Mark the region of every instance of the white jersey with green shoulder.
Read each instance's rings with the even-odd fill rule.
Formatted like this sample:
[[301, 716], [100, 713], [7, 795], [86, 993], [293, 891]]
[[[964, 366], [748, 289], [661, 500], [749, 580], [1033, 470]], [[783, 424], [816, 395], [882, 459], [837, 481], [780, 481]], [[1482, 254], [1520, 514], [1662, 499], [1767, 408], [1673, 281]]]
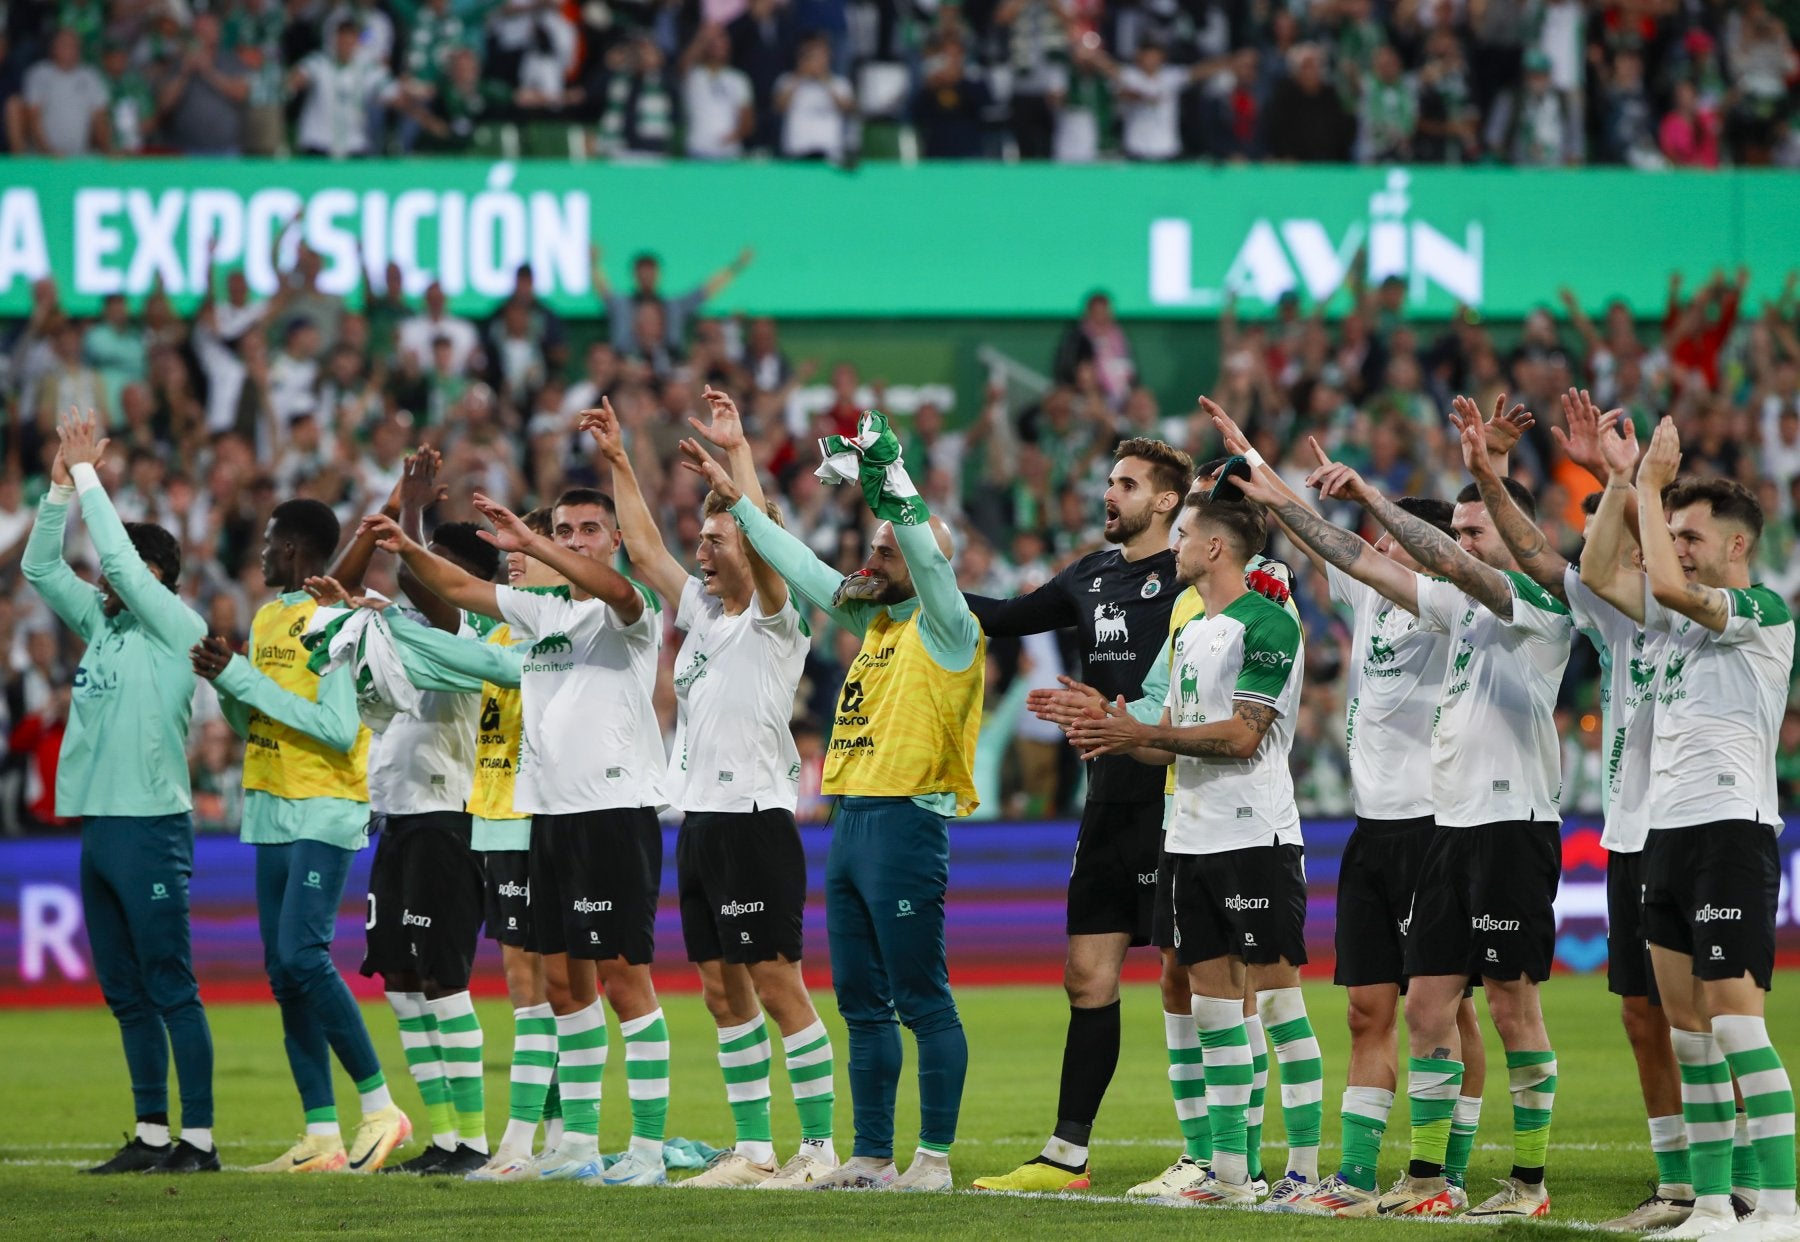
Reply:
[[1433, 711], [1443, 690], [1450, 646], [1445, 634], [1421, 628], [1418, 618], [1335, 566], [1326, 565], [1330, 597], [1350, 610], [1352, 618], [1352, 649], [1349, 662], [1345, 729], [1355, 813], [1361, 819], [1388, 821], [1414, 819], [1435, 814], [1431, 744]]
[[1450, 582], [1417, 576], [1420, 628], [1447, 634], [1450, 643], [1449, 664], [1432, 732], [1434, 811], [1438, 826], [1467, 827], [1510, 821], [1560, 820], [1560, 747], [1554, 719], [1556, 698], [1570, 651], [1574, 627], [1567, 607], [1522, 573], [1507, 571], [1512, 597], [1511, 620], [1500, 617]]
[[1229, 719], [1239, 701], [1273, 708], [1277, 714], [1253, 757], [1244, 760], [1178, 756], [1173, 806], [1166, 825], [1165, 847], [1169, 852], [1194, 855], [1213, 854], [1260, 845], [1301, 843], [1301, 827], [1288, 764], [1302, 680], [1303, 647], [1300, 624], [1284, 608], [1253, 592], [1246, 592], [1219, 613], [1189, 621], [1174, 638], [1174, 675], [1165, 699], [1172, 724], [1182, 728]]
[[1650, 824], [1648, 795], [1654, 730], [1652, 686], [1667, 638], [1666, 632], [1647, 633], [1636, 622], [1581, 583], [1578, 568], [1572, 565], [1565, 572], [1564, 589], [1576, 627], [1594, 643], [1603, 669], [1600, 688], [1606, 785], [1602, 847], [1614, 853], [1637, 853], [1645, 847]]
[[1794, 654], [1795, 624], [1779, 594], [1761, 585], [1726, 590], [1731, 615], [1719, 633], [1658, 603], [1646, 584], [1646, 630], [1668, 634], [1655, 684], [1654, 735], [1649, 798], [1653, 831], [1732, 820], [1753, 820], [1781, 831], [1775, 767], [1777, 739], [1784, 712]]

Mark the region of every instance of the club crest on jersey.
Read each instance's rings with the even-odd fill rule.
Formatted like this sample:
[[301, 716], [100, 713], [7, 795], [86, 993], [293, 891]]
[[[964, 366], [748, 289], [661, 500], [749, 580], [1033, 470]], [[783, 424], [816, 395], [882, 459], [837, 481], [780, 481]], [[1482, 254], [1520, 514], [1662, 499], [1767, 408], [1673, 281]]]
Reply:
[[1094, 640], [1096, 644], [1114, 642], [1129, 642], [1129, 633], [1123, 609], [1119, 605], [1111, 603], [1104, 603], [1095, 607], [1094, 616]]
[[1140, 596], [1144, 599], [1150, 599], [1159, 594], [1162, 588], [1159, 573], [1153, 572], [1147, 577], [1140, 590]]

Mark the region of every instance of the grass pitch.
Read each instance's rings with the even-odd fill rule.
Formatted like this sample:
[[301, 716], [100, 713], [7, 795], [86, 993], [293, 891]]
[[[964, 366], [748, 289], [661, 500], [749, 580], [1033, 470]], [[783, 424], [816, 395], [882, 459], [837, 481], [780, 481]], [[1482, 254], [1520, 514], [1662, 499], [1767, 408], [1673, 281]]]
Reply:
[[[934, 1197], [611, 1190], [556, 1184], [488, 1186], [409, 1178], [203, 1176], [79, 1178], [74, 1170], [108, 1157], [130, 1124], [130, 1098], [115, 1026], [103, 1008], [0, 1012], [9, 1124], [0, 1138], [0, 1238], [284, 1239], [328, 1234], [366, 1239], [492, 1236], [554, 1238], [575, 1236], [827, 1238], [850, 1235], [935, 1239], [1046, 1234], [1275, 1238], [1386, 1233], [1429, 1225], [1388, 1221], [1333, 1221], [1248, 1213], [1185, 1211], [1122, 1201], [1123, 1189], [1165, 1168], [1177, 1149], [1156, 990], [1142, 983], [1126, 991], [1124, 1055], [1096, 1127], [1093, 1192], [1041, 1199], [964, 1193]], [[1542, 1238], [1619, 1214], [1640, 1200], [1653, 1173], [1632, 1059], [1601, 977], [1559, 977], [1546, 986], [1545, 1007], [1561, 1070], [1550, 1160], [1553, 1219], [1502, 1227]], [[967, 988], [957, 992], [972, 1050], [954, 1166], [958, 1183], [1010, 1168], [1036, 1153], [1051, 1123], [1067, 1009], [1059, 989]], [[218, 1112], [215, 1130], [227, 1166], [247, 1166], [281, 1152], [301, 1127], [273, 1003], [212, 1007]], [[731, 1132], [709, 1020], [696, 995], [666, 998], [673, 1047], [670, 1133], [728, 1146]], [[1306, 997], [1326, 1062], [1324, 1168], [1334, 1168], [1346, 1046], [1341, 992], [1312, 983]], [[1500, 1049], [1490, 1037], [1486, 1106], [1469, 1184], [1475, 1199], [1510, 1165], [1510, 1110]], [[490, 1134], [504, 1126], [512, 1019], [503, 1001], [483, 1001]], [[393, 1018], [384, 1005], [365, 1010], [399, 1102], [420, 1123], [424, 1112], [404, 1067]], [[1768, 1022], [1789, 1065], [1800, 1066], [1800, 973], [1778, 978]], [[622, 1056], [608, 1065], [602, 1114], [602, 1150], [621, 1150], [629, 1132]], [[844, 1033], [820, 987], [836, 1046], [839, 1151], [851, 1150]], [[798, 1130], [778, 1055], [772, 1102], [778, 1151], [791, 1153]], [[1403, 1096], [1384, 1147], [1383, 1182], [1400, 1172], [1407, 1139]], [[1272, 1082], [1265, 1138], [1266, 1166], [1277, 1176], [1285, 1153], [1277, 1094]], [[903, 1152], [916, 1128], [916, 1089], [910, 1052], [897, 1123]], [[354, 1127], [354, 1091], [339, 1073], [346, 1137]]]

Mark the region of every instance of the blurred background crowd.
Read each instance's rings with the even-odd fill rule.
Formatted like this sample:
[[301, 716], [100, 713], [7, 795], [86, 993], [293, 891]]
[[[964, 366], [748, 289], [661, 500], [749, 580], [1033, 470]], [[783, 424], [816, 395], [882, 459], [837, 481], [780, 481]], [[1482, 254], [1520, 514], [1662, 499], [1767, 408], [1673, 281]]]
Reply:
[[865, 158], [1173, 161], [1183, 159], [1660, 167], [1800, 166], [1794, 0], [962, 0], [12, 0], [0, 3], [0, 148], [20, 154], [306, 154], [335, 158], [408, 153], [727, 160], [753, 155], [852, 163]]
[[[319, 291], [320, 258], [302, 244], [275, 297], [252, 298], [239, 272], [216, 273], [211, 296], [189, 317], [158, 292], [136, 305], [114, 296], [92, 320], [65, 314], [54, 283], [39, 282], [29, 318], [0, 326], [0, 404], [6, 433], [0, 467], [0, 703], [9, 747], [0, 820], [10, 832], [52, 821], [48, 792], [78, 648], [16, 573], [55, 447], [54, 412], [72, 405], [100, 410], [113, 438], [103, 476], [126, 519], [156, 521], [180, 535], [185, 559], [181, 590], [216, 632], [240, 643], [267, 593], [256, 558], [269, 509], [293, 494], [332, 504], [347, 529], [387, 498], [412, 447], [439, 448], [447, 494], [428, 520], [473, 519], [468, 497], [477, 489], [521, 511], [577, 484], [611, 484], [575, 419], [606, 396], [620, 414], [637, 471], [678, 556], [692, 557], [701, 513], [697, 477], [673, 464], [707, 384], [735, 395], [788, 524], [825, 559], [848, 571], [862, 563], [869, 523], [859, 493], [817, 480], [817, 436], [850, 431], [865, 406], [895, 411], [908, 465], [933, 510], [961, 528], [957, 570], [966, 589], [996, 596], [1028, 591], [1101, 540], [1102, 496], [1114, 446], [1126, 436], [1158, 435], [1204, 461], [1220, 454], [1214, 432], [1192, 408], [1166, 408], [1138, 378], [1131, 325], [1117, 320], [1105, 293], [1090, 295], [1042, 360], [1048, 383], [1033, 395], [999, 383], [966, 398], [954, 418], [929, 398], [894, 404], [888, 386], [844, 358], [790, 356], [776, 321], [709, 314], [708, 300], [755, 258], [746, 250], [696, 289], [665, 289], [656, 255], [637, 255], [628, 284], [603, 287], [592, 317], [562, 320], [536, 297], [528, 268], [485, 318], [451, 314], [436, 287], [408, 300], [395, 273], [376, 272], [348, 299]], [[1298, 484], [1312, 463], [1304, 447], [1311, 435], [1393, 494], [1453, 496], [1466, 476], [1445, 415], [1454, 393], [1490, 406], [1501, 390], [1526, 403], [1539, 420], [1514, 456], [1514, 471], [1538, 493], [1544, 526], [1565, 554], [1579, 549], [1582, 498], [1598, 484], [1562, 457], [1548, 431], [1561, 422], [1559, 395], [1574, 384], [1627, 413], [1643, 436], [1664, 413], [1679, 422], [1689, 471], [1736, 477], [1757, 491], [1768, 517], [1757, 574], [1791, 600], [1800, 590], [1800, 305], [1793, 276], [1775, 300], [1747, 306], [1744, 273], [1670, 279], [1666, 317], [1639, 323], [1619, 304], [1591, 319], [1570, 290], [1517, 326], [1494, 328], [1469, 311], [1434, 326], [1403, 320], [1398, 282], [1365, 283], [1360, 261], [1327, 309], [1287, 296], [1270, 318], [1194, 326], [1218, 337], [1218, 371], [1183, 377], [1233, 412], [1263, 454]], [[1021, 711], [1025, 692], [1077, 667], [1065, 636], [993, 643], [981, 757], [986, 815], [1056, 815], [1079, 805], [1080, 773], [1058, 730]], [[1348, 813], [1342, 690], [1348, 632], [1302, 558], [1276, 544], [1293, 567], [1307, 631], [1306, 686], [1292, 762], [1307, 814]], [[1562, 698], [1566, 810], [1596, 812], [1601, 794], [1596, 659], [1579, 643]], [[806, 818], [828, 813], [815, 788], [831, 703], [857, 642], [821, 623], [793, 717], [807, 771]], [[205, 826], [228, 830], [236, 819], [239, 749], [203, 685], [193, 733], [193, 777]], [[1790, 798], [1800, 794], [1800, 710], [1784, 726], [1782, 775]], [[77, 527], [68, 554], [90, 576], [96, 560]], [[672, 727], [673, 698], [665, 671], [658, 702]], [[394, 592], [384, 556], [370, 584]]]

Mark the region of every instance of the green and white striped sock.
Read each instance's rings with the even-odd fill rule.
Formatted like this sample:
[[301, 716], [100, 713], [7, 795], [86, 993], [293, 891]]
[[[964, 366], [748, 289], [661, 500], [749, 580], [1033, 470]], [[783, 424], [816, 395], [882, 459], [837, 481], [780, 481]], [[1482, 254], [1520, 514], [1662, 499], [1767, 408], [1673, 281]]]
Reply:
[[416, 1083], [425, 1107], [434, 1146], [453, 1151], [457, 1143], [457, 1129], [448, 1075], [439, 1040], [437, 1017], [430, 1010], [422, 992], [386, 992], [386, 998], [396, 1015], [402, 1046], [410, 1073]]
[[1754, 1149], [1760, 1178], [1759, 1212], [1766, 1217], [1792, 1217], [1796, 1209], [1795, 1099], [1788, 1074], [1769, 1039], [1764, 1018], [1745, 1015], [1726, 1015], [1713, 1019], [1713, 1033], [1738, 1082], [1744, 1101], [1749, 1141]]
[[1346, 1088], [1342, 1098], [1341, 1123], [1343, 1151], [1339, 1172], [1340, 1178], [1363, 1191], [1375, 1191], [1378, 1187], [1378, 1168], [1381, 1145], [1395, 1096], [1394, 1092], [1381, 1088], [1351, 1086]]
[[548, 1003], [514, 1009], [515, 1029], [510, 1076], [508, 1121], [501, 1146], [510, 1152], [529, 1154], [538, 1124], [545, 1114], [546, 1097], [554, 1075], [557, 1057], [556, 1023], [553, 1011]]
[[799, 1119], [802, 1142], [818, 1148], [835, 1164], [833, 1113], [835, 1100], [833, 1049], [824, 1024], [815, 1018], [814, 1022], [797, 1033], [783, 1038], [785, 1064]]
[[1242, 1000], [1194, 996], [1192, 1005], [1202, 1047], [1208, 1116], [1212, 1131], [1212, 1167], [1215, 1175], [1227, 1182], [1242, 1184], [1250, 1179], [1246, 1114], [1249, 1107], [1254, 1073], [1252, 1052], [1245, 1024]]
[[470, 993], [465, 990], [448, 996], [427, 1000], [427, 1007], [437, 1022], [441, 1050], [448, 1077], [459, 1142], [485, 1154], [489, 1151], [485, 1125], [485, 1100], [483, 1066], [483, 1035]]
[[1319, 1180], [1319, 1150], [1322, 1126], [1322, 1054], [1308, 1017], [1300, 987], [1269, 990], [1258, 995], [1259, 1014], [1272, 1042], [1280, 1073], [1280, 1092], [1283, 1117], [1289, 1150], [1286, 1170], [1315, 1183]]
[[1201, 1042], [1193, 1013], [1172, 1014], [1164, 1012], [1165, 1042], [1169, 1059], [1169, 1077], [1176, 1115], [1187, 1157], [1203, 1164], [1211, 1163], [1212, 1145]]
[[555, 1148], [560, 1142], [564, 1129], [561, 1092], [557, 1073], [553, 1072], [548, 1090], [545, 1096], [543, 1112], [544, 1136], [544, 1149]]
[[649, 1013], [620, 1023], [624, 1038], [634, 1146], [653, 1142], [660, 1147], [665, 1137], [669, 1095], [669, 1034], [662, 1010], [658, 1008]]
[[1514, 1139], [1514, 1166], [1510, 1174], [1514, 1179], [1529, 1184], [1540, 1184], [1543, 1180], [1557, 1081], [1557, 1063], [1553, 1050], [1509, 1051], [1506, 1055], [1512, 1104]]
[[1696, 1198], [1695, 1211], [1718, 1215], [1730, 1212], [1731, 1150], [1735, 1128], [1730, 1070], [1712, 1033], [1671, 1029], [1671, 1041], [1680, 1072], [1683, 1113], [1687, 1134], [1690, 1170]]
[[769, 1163], [773, 1158], [770, 1106], [770, 1074], [772, 1051], [764, 1018], [760, 1013], [751, 1022], [718, 1029], [718, 1059], [723, 1073], [728, 1103], [734, 1119], [736, 1152], [758, 1163]]
[[1249, 1179], [1255, 1180], [1264, 1176], [1262, 1153], [1262, 1135], [1264, 1126], [1269, 1063], [1267, 1036], [1260, 1015], [1254, 1013], [1245, 1017], [1244, 1023], [1253, 1061], [1252, 1091], [1246, 1112], [1246, 1151], [1248, 1162]]
[[564, 1130], [559, 1146], [567, 1150], [596, 1151], [603, 1076], [608, 1050], [608, 1033], [602, 1004], [597, 1001], [571, 1014], [556, 1016], [558, 1063]]
[[1446, 1059], [1411, 1057], [1409, 1061], [1408, 1094], [1411, 1134], [1410, 1175], [1419, 1178], [1443, 1176], [1454, 1108], [1464, 1073], [1464, 1063]]
[[1732, 1194], [1753, 1208], [1759, 1205], [1761, 1189], [1760, 1165], [1749, 1132], [1747, 1114], [1741, 1110], [1736, 1113], [1734, 1121], [1734, 1135], [1731, 1159]]
[[1453, 1186], [1466, 1187], [1467, 1172], [1479, 1126], [1483, 1102], [1481, 1097], [1458, 1094], [1453, 1110], [1444, 1166], [1444, 1176]]
[[1688, 1140], [1683, 1118], [1678, 1114], [1649, 1118], [1651, 1148], [1658, 1170], [1657, 1194], [1670, 1199], [1692, 1199], [1694, 1195], [1688, 1156]]

